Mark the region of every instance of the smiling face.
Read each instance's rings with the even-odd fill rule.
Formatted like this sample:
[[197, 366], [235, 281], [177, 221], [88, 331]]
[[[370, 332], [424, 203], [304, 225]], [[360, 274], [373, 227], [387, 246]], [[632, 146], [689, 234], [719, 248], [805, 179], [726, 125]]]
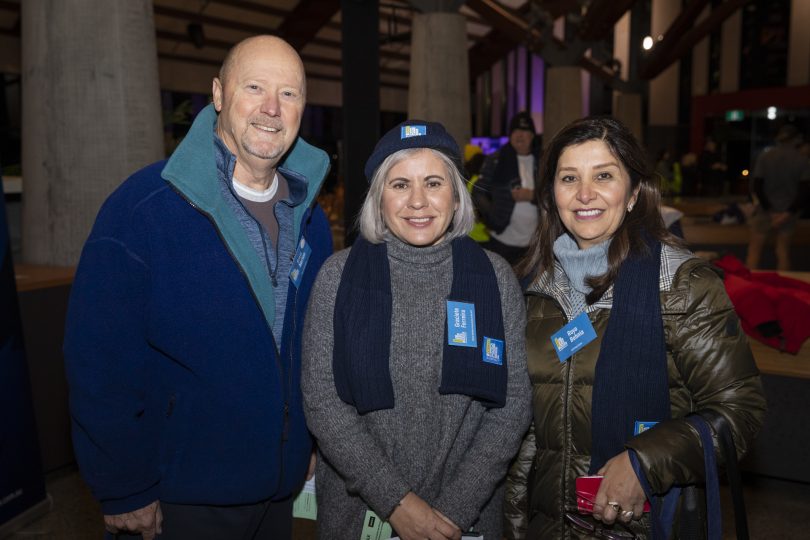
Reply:
[[232, 54], [232, 58], [223, 69], [222, 78], [214, 78], [213, 89], [214, 106], [219, 114], [217, 125], [217, 133], [226, 145], [237, 156], [237, 167], [247, 168], [255, 172], [275, 167], [296, 139], [305, 103], [305, 77], [302, 63], [296, 52], [285, 42], [277, 38], [262, 36], [243, 42]]
[[610, 151], [607, 145], [602, 140], [593, 140], [565, 148], [559, 157], [554, 182], [554, 195], [558, 212], [563, 224], [582, 250], [610, 239], [624, 219], [628, 205], [635, 204], [637, 193], [632, 191], [630, 177], [624, 166]]
[[389, 231], [405, 243], [421, 247], [434, 245], [442, 241], [451, 223], [458, 204], [455, 199], [452, 182], [445, 165], [431, 150], [426, 149], [408, 156], [397, 163], [390, 169], [384, 181], [381, 201], [383, 218]]

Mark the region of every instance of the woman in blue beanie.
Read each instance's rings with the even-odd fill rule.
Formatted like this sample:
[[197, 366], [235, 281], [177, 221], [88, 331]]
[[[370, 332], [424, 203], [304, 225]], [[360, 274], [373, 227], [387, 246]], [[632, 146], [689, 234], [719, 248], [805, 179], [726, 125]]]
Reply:
[[319, 538], [331, 540], [397, 536], [406, 540], [477, 538], [500, 539], [502, 527], [503, 479], [528, 425], [530, 399], [524, 347], [525, 312], [520, 288], [509, 265], [499, 256], [486, 252], [467, 236], [474, 221], [472, 206], [459, 166], [461, 159], [457, 144], [441, 124], [412, 120], [395, 127], [380, 139], [365, 168], [370, 187], [358, 221], [360, 235], [352, 247], [333, 255], [322, 267], [312, 293], [304, 331], [302, 388], [308, 424], [318, 443], [319, 457], [316, 478]]
[[[739, 456], [745, 452], [762, 423], [766, 405], [750, 348], [719, 276], [709, 264], [695, 257], [665, 229], [660, 212], [660, 197], [654, 175], [637, 140], [623, 124], [609, 117], [590, 117], [569, 124], [554, 137], [546, 152], [537, 199], [541, 219], [522, 271], [530, 283], [527, 293], [527, 332], [528, 368], [533, 387], [534, 422], [507, 480], [506, 538], [553, 539], [598, 538], [642, 540], [649, 537], [651, 515], [643, 510], [646, 498], [643, 481], [655, 496], [670, 494], [677, 513], [670, 538], [705, 539], [705, 504], [696, 485], [704, 483], [704, 455], [700, 436], [685, 417], [699, 410], [716, 425], [729, 425]], [[597, 488], [593, 480], [578, 478], [593, 475], [604, 476]]]

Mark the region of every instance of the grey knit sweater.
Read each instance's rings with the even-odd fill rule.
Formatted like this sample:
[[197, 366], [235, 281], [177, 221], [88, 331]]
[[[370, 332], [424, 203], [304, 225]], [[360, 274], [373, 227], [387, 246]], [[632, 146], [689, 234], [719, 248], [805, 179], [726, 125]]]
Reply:
[[507, 400], [504, 408], [487, 409], [465, 395], [439, 395], [446, 314], [445, 300], [451, 288], [453, 268], [450, 242], [419, 249], [393, 239], [387, 243], [392, 285], [392, 328], [390, 369], [395, 399], [395, 408], [361, 415], [338, 398], [333, 379], [332, 360], [334, 302], [348, 250], [334, 254], [322, 267], [312, 291], [304, 332], [302, 387], [308, 425], [317, 439], [320, 453], [316, 476], [319, 538], [326, 540], [359, 540], [367, 508], [386, 520], [400, 500], [411, 490], [465, 530], [473, 527], [488, 539], [501, 539], [502, 483], [509, 462], [516, 452], [530, 420], [530, 386], [526, 368], [525, 333], [525, 308], [521, 290], [508, 264], [498, 256], [488, 252], [499, 283], [505, 332], [508, 372]]

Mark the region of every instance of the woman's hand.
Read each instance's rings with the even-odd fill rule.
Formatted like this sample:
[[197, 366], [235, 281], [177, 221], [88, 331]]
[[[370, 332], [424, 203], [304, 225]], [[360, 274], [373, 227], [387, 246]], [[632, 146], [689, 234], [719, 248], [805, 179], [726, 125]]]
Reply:
[[[646, 497], [631, 464], [628, 451], [623, 452], [612, 458], [599, 470], [597, 474], [604, 476], [596, 495], [593, 513], [594, 517], [607, 524], [611, 524], [618, 519], [624, 522], [641, 518]], [[632, 516], [628, 512], [632, 510]]]
[[460, 540], [461, 532], [459, 528], [437, 511], [432, 508], [422, 499], [410, 491], [390, 516], [389, 522], [402, 540]]

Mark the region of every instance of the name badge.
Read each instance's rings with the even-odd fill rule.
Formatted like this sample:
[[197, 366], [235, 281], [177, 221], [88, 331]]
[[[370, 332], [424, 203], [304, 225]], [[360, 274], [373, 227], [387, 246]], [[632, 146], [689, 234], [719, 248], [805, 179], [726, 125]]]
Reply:
[[308, 244], [303, 236], [302, 236], [297, 247], [292, 263], [290, 271], [290, 279], [296, 288], [298, 288], [301, 282], [303, 275], [305, 269], [312, 251], [311, 247]]
[[643, 432], [648, 430], [659, 422], [653, 421], [635, 421], [634, 428], [634, 435], [638, 435]]
[[299, 495], [294, 499], [293, 508], [293, 518], [317, 520], [317, 507], [315, 481], [314, 477], [305, 483]]
[[504, 342], [500, 340], [484, 336], [484, 346], [482, 347], [483, 361], [492, 364], [503, 365], [503, 360]]
[[574, 354], [597, 337], [592, 325], [586, 313], [583, 312], [560, 330], [551, 336], [552, 343], [560, 361], [564, 362]]
[[475, 322], [475, 308], [474, 304], [447, 300], [448, 344], [452, 346], [477, 347], [477, 342]]
[[360, 540], [387, 540], [391, 538], [392, 528], [388, 523], [382, 520], [371, 510], [367, 510], [365, 515], [363, 527], [361, 534]]

